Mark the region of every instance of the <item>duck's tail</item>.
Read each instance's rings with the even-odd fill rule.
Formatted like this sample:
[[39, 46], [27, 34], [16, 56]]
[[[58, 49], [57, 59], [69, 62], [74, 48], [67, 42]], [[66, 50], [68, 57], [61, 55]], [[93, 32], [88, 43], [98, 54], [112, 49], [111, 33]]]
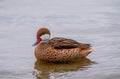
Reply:
[[91, 51], [91, 52], [97, 49], [104, 47], [103, 45], [101, 46], [90, 47], [89, 51]]
[[80, 54], [81, 57], [85, 57], [91, 53], [93, 51], [99, 48], [105, 47], [103, 46], [97, 46], [95, 47], [90, 47], [89, 49], [81, 51]]

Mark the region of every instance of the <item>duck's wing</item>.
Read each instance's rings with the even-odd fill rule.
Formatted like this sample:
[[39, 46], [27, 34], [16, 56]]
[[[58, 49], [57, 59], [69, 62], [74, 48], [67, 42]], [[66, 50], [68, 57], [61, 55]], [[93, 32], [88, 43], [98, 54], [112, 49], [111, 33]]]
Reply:
[[82, 49], [87, 48], [91, 45], [87, 44], [83, 44], [71, 39], [68, 39], [60, 37], [56, 37], [54, 38], [50, 40], [49, 39], [49, 44], [56, 49], [69, 49], [79, 47]]

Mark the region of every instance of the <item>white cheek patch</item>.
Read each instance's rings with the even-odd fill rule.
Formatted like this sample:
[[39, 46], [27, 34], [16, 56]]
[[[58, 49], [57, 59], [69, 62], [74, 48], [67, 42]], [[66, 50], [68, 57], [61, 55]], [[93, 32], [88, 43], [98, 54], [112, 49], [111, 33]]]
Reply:
[[49, 34], [45, 34], [40, 37], [42, 40], [43, 41], [48, 41], [50, 39], [50, 35]]

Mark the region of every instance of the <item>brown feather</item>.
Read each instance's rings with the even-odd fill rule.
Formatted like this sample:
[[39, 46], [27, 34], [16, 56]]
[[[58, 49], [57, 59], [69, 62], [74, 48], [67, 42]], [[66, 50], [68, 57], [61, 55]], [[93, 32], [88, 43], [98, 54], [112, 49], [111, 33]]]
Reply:
[[65, 49], [78, 48], [78, 47], [82, 49], [86, 49], [90, 47], [90, 44], [86, 44], [80, 43], [74, 40], [70, 39], [68, 39], [60, 37], [54, 37], [56, 38], [51, 38], [53, 39], [49, 40], [49, 44], [56, 49]]

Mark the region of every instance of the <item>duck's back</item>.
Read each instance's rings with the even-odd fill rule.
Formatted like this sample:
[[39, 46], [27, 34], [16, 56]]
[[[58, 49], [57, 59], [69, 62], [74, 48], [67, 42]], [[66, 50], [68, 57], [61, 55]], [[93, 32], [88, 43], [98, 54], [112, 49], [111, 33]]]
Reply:
[[74, 40], [60, 37], [57, 37], [53, 38], [47, 42], [51, 45], [51, 46], [57, 49], [70, 49], [75, 48], [86, 49], [92, 46], [89, 45], [91, 44], [86, 44], [80, 43]]

